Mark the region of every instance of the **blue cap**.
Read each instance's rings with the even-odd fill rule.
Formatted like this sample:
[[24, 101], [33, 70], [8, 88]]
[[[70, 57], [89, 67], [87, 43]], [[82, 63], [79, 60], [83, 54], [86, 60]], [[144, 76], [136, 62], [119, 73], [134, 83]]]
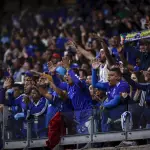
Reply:
[[73, 63], [71, 66], [71, 70], [72, 69], [80, 68], [78, 64], [77, 63]]
[[30, 71], [26, 71], [25, 74], [25, 75], [29, 77], [33, 77], [33, 75]]
[[60, 66], [56, 68], [56, 72], [61, 75], [64, 76], [65, 75], [67, 71], [64, 67]]

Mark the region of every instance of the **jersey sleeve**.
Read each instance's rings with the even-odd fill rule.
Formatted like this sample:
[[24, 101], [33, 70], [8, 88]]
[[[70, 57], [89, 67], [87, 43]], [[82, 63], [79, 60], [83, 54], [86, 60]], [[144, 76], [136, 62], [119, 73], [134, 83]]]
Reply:
[[58, 79], [57, 75], [54, 75], [52, 76], [54, 84], [59, 88], [63, 90], [67, 91], [67, 83], [65, 82], [61, 82], [59, 78]]
[[138, 83], [137, 83], [131, 79], [128, 75], [129, 74], [123, 74], [124, 79], [133, 87], [141, 90], [145, 91], [149, 88], [149, 84], [144, 84], [146, 85]]
[[98, 83], [98, 78], [96, 72], [96, 71], [94, 68], [92, 71], [92, 86], [95, 88], [97, 88], [104, 91], [107, 91], [109, 85], [108, 82], [103, 83], [99, 82]]
[[72, 69], [71, 68], [68, 72], [68, 74], [69, 74], [71, 78], [75, 85], [76, 84], [79, 88], [83, 89], [81, 88], [86, 88], [86, 84], [80, 80], [78, 76], [76, 75]]
[[120, 95], [116, 95], [111, 101], [107, 102], [106, 102], [102, 105], [106, 108], [111, 108], [115, 107], [120, 103], [121, 97]]

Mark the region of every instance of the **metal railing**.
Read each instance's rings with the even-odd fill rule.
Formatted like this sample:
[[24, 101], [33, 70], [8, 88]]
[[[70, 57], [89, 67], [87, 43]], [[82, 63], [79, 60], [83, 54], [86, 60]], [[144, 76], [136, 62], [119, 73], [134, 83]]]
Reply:
[[[90, 126], [91, 126], [89, 134], [72, 134], [68, 133], [67, 135], [61, 137], [61, 139], [58, 146], [62, 147], [66, 145], [77, 145], [77, 148], [79, 144], [87, 144], [88, 147], [91, 147], [92, 143], [99, 143], [106, 142], [121, 141], [134, 140], [145, 139], [149, 139], [150, 137], [150, 130], [148, 129], [139, 129], [134, 128], [131, 130], [127, 129], [123, 131], [121, 127], [120, 119], [119, 118], [119, 123], [115, 124], [116, 122], [114, 121], [115, 126], [119, 126], [121, 128], [117, 129], [109, 130], [109, 132], [107, 132], [97, 131], [97, 125], [96, 125], [98, 120], [96, 116], [95, 118], [95, 114], [94, 112], [90, 118]], [[22, 133], [19, 123], [19, 121], [14, 122], [13, 118], [11, 123], [10, 119], [10, 112], [7, 106], [5, 106], [3, 112], [3, 129], [2, 133], [3, 133], [2, 137], [3, 141], [4, 149], [19, 149], [21, 148], [26, 149], [40, 147], [46, 147], [46, 142], [48, 138], [47, 136], [39, 137], [40, 136], [34, 137], [32, 134], [32, 123], [31, 121], [27, 121], [27, 129], [24, 133], [24, 137], [19, 136], [17, 137], [13, 135]], [[101, 120], [101, 115], [99, 117]]]

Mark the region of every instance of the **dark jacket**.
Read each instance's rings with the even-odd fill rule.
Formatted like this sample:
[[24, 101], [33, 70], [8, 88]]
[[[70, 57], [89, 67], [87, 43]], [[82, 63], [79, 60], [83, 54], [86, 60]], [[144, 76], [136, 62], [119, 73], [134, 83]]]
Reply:
[[128, 74], [123, 74], [124, 79], [134, 88], [139, 89], [146, 92], [145, 99], [146, 102], [150, 103], [150, 83], [144, 84], [140, 83], [136, 83], [136, 82], [132, 80]]

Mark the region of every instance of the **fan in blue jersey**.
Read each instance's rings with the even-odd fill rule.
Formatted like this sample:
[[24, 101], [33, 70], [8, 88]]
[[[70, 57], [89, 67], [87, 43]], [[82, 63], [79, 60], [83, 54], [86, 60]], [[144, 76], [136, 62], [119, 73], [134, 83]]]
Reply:
[[[51, 62], [49, 62], [49, 71], [50, 69], [52, 76], [53, 74], [53, 80], [56, 86], [61, 89], [67, 92], [68, 97], [71, 101], [75, 112], [76, 121], [77, 121], [79, 125], [77, 127], [77, 132], [80, 133], [88, 133], [88, 126], [90, 129], [89, 120], [89, 119], [91, 115], [92, 109], [92, 104], [91, 106], [92, 100], [92, 99], [88, 88], [85, 82], [86, 81], [81, 81], [77, 75], [74, 71], [73, 69], [70, 69], [65, 76], [65, 78], [66, 82], [61, 82], [61, 81], [56, 74], [55, 69], [55, 68]], [[69, 63], [67, 59], [63, 58], [63, 63], [66, 68], [67, 68], [68, 63]]]
[[9, 99], [9, 104], [12, 106], [19, 106], [14, 108], [17, 108], [16, 112], [15, 111], [13, 108], [14, 112], [14, 113], [18, 112], [20, 113], [18, 113], [14, 116], [17, 121], [20, 118], [24, 118], [24, 113], [23, 113], [26, 109], [26, 105], [29, 101], [29, 99], [27, 97], [33, 85], [34, 87], [35, 83], [32, 78], [32, 74], [29, 72], [24, 73], [26, 74], [24, 82], [24, 93], [20, 95], [17, 92], [15, 88], [15, 86], [13, 89], [9, 89], [6, 93], [8, 93]]
[[108, 78], [108, 82], [104, 83], [98, 82], [97, 77], [97, 73], [96, 69], [98, 69], [99, 65], [100, 65], [98, 61], [94, 61], [92, 65], [93, 68], [92, 73], [92, 84], [94, 88], [97, 88], [106, 92], [107, 92], [107, 98], [102, 105], [103, 108], [107, 110], [107, 115], [105, 112], [102, 121], [102, 131], [107, 131], [109, 130], [107, 124], [108, 118], [112, 119], [113, 120], [119, 119], [121, 115], [125, 110], [126, 107], [125, 106], [126, 102], [123, 102], [121, 98], [121, 94], [125, 92], [125, 93], [129, 93], [130, 91], [130, 89], [128, 83], [122, 80], [122, 78], [121, 73], [119, 68], [111, 68], [109, 71]]
[[[31, 89], [32, 85], [31, 84], [28, 84], [24, 85], [24, 93], [20, 95], [19, 93], [16, 93], [20, 91], [15, 91], [18, 89], [15, 87], [11, 88], [13, 89], [8, 89], [6, 92], [6, 93], [8, 97], [8, 104], [11, 106], [13, 113], [18, 113], [15, 115], [15, 119], [17, 120], [22, 117], [24, 117], [24, 114], [23, 113], [26, 109], [27, 105], [26, 105], [29, 101], [27, 98], [27, 96], [29, 93]], [[15, 107], [16, 106], [18, 107]]]
[[96, 132], [98, 131], [102, 131], [100, 130], [101, 128], [101, 112], [100, 108], [102, 104], [106, 98], [106, 93], [102, 91], [92, 87], [92, 85], [90, 85], [89, 90], [92, 97], [92, 105], [93, 109], [94, 123], [96, 127], [95, 130], [96, 128]]
[[30, 114], [31, 115], [26, 117], [28, 117], [28, 120], [30, 116], [31, 118], [33, 122], [32, 121], [32, 126], [33, 136], [37, 137], [38, 136], [46, 136], [46, 130], [44, 130], [45, 128], [45, 115], [47, 111], [48, 104], [48, 100], [45, 97], [41, 96], [40, 92], [39, 91], [36, 87], [32, 87], [31, 91], [30, 92], [30, 102], [28, 104], [27, 109], [28, 113], [26, 114], [25, 115], [25, 116]]
[[[5, 93], [5, 97], [6, 99], [5, 104], [11, 108], [10, 110], [11, 110], [14, 115], [18, 110], [19, 112], [19, 108], [24, 108], [22, 104], [22, 107], [20, 102], [22, 101], [20, 100], [22, 96], [21, 92], [22, 94], [22, 89], [23, 89], [21, 85], [17, 84], [12, 84], [11, 86], [7, 87], [7, 89]], [[20, 106], [20, 107], [17, 106], [21, 105]]]
[[[60, 109], [59, 108], [55, 101], [56, 99], [56, 94], [52, 88], [50, 87], [49, 86], [49, 82], [48, 78], [47, 78], [43, 76], [42, 75], [39, 79], [37, 84], [40, 92], [42, 96], [46, 97], [49, 101], [48, 102], [48, 106], [46, 116], [46, 127], [48, 127], [49, 122], [53, 117]], [[48, 98], [47, 96], [46, 94], [48, 94]]]
[[[25, 119], [27, 112], [27, 104], [29, 103], [30, 99], [28, 97], [29, 93], [31, 89], [32, 85], [34, 85], [33, 79], [30, 76], [28, 79], [28, 75], [26, 75], [24, 87], [24, 93], [22, 94], [20, 92], [21, 88], [22, 89], [21, 85], [13, 84], [15, 85], [7, 87], [6, 95], [7, 99], [7, 104], [10, 108], [12, 115], [11, 121], [16, 122], [11, 124], [14, 124], [14, 130], [12, 130], [17, 132], [15, 135], [16, 137], [20, 138], [20, 136], [23, 136], [23, 138], [26, 134], [26, 123]], [[23, 131], [21, 134], [20, 131]], [[23, 123], [23, 127], [22, 129], [22, 125]], [[19, 131], [19, 134], [18, 132]]]
[[38, 135], [42, 136], [47, 134], [41, 130], [45, 129], [45, 118], [43, 116], [46, 112], [48, 104], [48, 100], [46, 98], [42, 97], [41, 96], [37, 88], [33, 87], [30, 85], [26, 85], [25, 88], [25, 94], [20, 95], [17, 99], [13, 100], [13, 103], [11, 103], [15, 106], [19, 106], [19, 108], [22, 108], [22, 111], [19, 112], [13, 117], [17, 120], [23, 119], [23, 128], [21, 129], [24, 136], [26, 136], [27, 123], [26, 118], [27, 120], [31, 119], [32, 121], [32, 135], [33, 137], [37, 137]]
[[[26, 102], [24, 101], [25, 95], [28, 93], [24, 94], [20, 94], [22, 93], [21, 88], [22, 90], [22, 86], [17, 84], [10, 84], [9, 79], [6, 79], [6, 80], [4, 84], [4, 88], [7, 89], [5, 96], [6, 94], [6, 101], [5, 99], [6, 103], [5, 103], [8, 107], [9, 105], [9, 109], [11, 112], [11, 116], [8, 118], [11, 118], [7, 121], [9, 121], [8, 125], [9, 123], [8, 130], [9, 128], [12, 129], [13, 127], [13, 134], [14, 132], [13, 136], [18, 137], [22, 136], [22, 134], [20, 129], [22, 129], [22, 125], [24, 118], [24, 114], [25, 113], [23, 113], [26, 107]], [[23, 118], [23, 119], [20, 120], [19, 118]], [[15, 121], [16, 119], [17, 121], [17, 122]]]
[[[49, 81], [48, 82], [46, 77], [41, 77], [39, 80], [38, 85], [40, 93], [46, 98], [47, 98], [49, 102], [47, 111], [46, 116], [46, 127], [48, 127], [48, 125], [51, 120], [57, 112], [62, 112], [62, 114], [63, 114], [65, 118], [69, 119], [71, 121], [73, 118], [73, 109], [71, 104], [67, 101], [65, 101], [67, 98], [65, 93], [61, 90], [57, 88], [56, 87], [52, 82]], [[50, 88], [48, 88], [48, 84], [50, 84]]]

